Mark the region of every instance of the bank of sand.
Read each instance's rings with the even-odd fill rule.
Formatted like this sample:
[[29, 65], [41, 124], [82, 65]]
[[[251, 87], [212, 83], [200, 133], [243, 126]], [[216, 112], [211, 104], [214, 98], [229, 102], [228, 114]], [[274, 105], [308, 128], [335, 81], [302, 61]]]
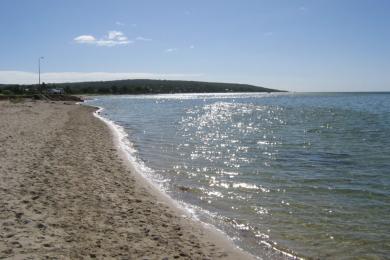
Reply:
[[247, 259], [252, 257], [236, 249], [220, 235], [187, 218], [177, 209], [125, 164], [114, 143], [110, 129], [100, 120], [93, 116], [94, 108], [63, 102], [33, 102], [13, 103], [1, 101], [0, 109], [0, 258], [23, 259], [42, 259], [46, 257], [60, 259], [90, 258], [143, 259], [168, 259], [183, 258], [202, 259], [206, 258]]

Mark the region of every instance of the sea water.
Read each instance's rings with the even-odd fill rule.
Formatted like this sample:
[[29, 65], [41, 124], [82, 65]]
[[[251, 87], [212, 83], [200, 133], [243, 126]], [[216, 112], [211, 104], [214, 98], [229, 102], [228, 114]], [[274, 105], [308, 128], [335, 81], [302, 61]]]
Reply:
[[276, 258], [282, 254], [306, 258], [335, 259], [350, 259], [361, 258], [384, 259], [390, 257], [390, 93], [281, 93], [277, 94], [249, 93], [230, 93], [226, 94], [185, 94], [118, 96], [100, 96], [87, 103], [104, 108], [102, 115], [124, 128], [132, 145], [132, 155], [140, 169], [171, 196], [191, 209], [199, 220], [214, 225], [228, 235], [241, 248], [263, 258]]

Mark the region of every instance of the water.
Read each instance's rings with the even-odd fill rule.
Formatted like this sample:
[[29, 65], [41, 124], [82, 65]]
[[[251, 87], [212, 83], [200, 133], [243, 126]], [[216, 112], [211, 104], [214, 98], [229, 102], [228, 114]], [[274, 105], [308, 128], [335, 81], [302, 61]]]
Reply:
[[106, 108], [102, 114], [125, 128], [133, 145], [133, 155], [141, 168], [174, 198], [191, 207], [197, 218], [216, 226], [232, 238], [237, 245], [254, 254], [265, 258], [279, 256], [281, 251], [304, 258], [339, 259], [354, 259], [358, 258], [385, 259], [390, 257], [390, 95], [369, 93], [307, 94], [252, 94], [204, 94], [121, 96], [102, 96], [88, 103]]

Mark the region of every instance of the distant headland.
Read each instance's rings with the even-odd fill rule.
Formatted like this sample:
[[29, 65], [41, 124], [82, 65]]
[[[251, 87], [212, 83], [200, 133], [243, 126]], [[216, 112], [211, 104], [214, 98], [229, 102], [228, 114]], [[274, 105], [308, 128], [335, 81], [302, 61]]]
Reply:
[[96, 94], [94, 95], [117, 94], [157, 94], [180, 93], [215, 93], [238, 92], [282, 92], [284, 91], [246, 84], [209, 82], [173, 80], [132, 79], [127, 80], [101, 81], [87, 82], [59, 83], [22, 85], [12, 84], [0, 84], [0, 95], [28, 95], [56, 90], [71, 95]]

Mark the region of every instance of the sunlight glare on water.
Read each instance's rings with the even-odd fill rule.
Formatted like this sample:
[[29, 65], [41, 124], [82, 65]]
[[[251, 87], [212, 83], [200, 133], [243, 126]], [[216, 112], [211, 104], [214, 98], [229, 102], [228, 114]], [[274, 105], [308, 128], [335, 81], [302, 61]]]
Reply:
[[135, 149], [134, 156], [153, 171], [153, 176], [171, 196], [192, 206], [200, 220], [213, 224], [226, 232], [238, 245], [256, 255], [267, 257], [279, 256], [278, 250], [299, 256], [326, 259], [346, 259], [358, 257], [386, 258], [390, 253], [390, 94], [333, 93], [321, 94], [245, 94], [229, 93], [224, 94], [143, 95], [137, 96], [102, 96], [88, 103], [104, 107], [104, 115], [125, 128]]

